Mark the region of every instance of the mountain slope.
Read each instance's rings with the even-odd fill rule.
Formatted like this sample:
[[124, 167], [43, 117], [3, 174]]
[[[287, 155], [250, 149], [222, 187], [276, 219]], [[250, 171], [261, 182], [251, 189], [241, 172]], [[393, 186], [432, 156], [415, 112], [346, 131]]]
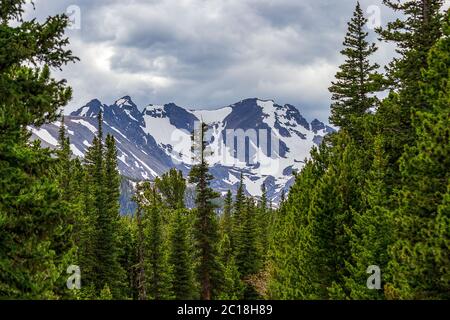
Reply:
[[[281, 106], [269, 100], [247, 99], [216, 110], [188, 110], [171, 103], [163, 105], [148, 105], [141, 111], [128, 95], [119, 99], [111, 105], [103, 104], [96, 98], [64, 118], [71, 143], [71, 150], [75, 156], [82, 157], [97, 131], [97, 113], [103, 112], [103, 126], [105, 134], [112, 134], [116, 139], [120, 173], [135, 180], [152, 179], [174, 167], [187, 174], [192, 164], [191, 143], [191, 132], [198, 126], [200, 121], [206, 122], [210, 128], [208, 135], [210, 153], [208, 160], [215, 179], [211, 185], [218, 191], [236, 190], [242, 172], [248, 193], [254, 196], [260, 196], [261, 185], [265, 182], [270, 200], [277, 202], [283, 189], [287, 190], [293, 182], [292, 171], [301, 169], [312, 147], [320, 143], [325, 135], [335, 130], [316, 119], [309, 123], [294, 106], [288, 104]], [[56, 148], [59, 123], [52, 123], [39, 128], [29, 128], [32, 133], [32, 139], [40, 139], [45, 147]]]

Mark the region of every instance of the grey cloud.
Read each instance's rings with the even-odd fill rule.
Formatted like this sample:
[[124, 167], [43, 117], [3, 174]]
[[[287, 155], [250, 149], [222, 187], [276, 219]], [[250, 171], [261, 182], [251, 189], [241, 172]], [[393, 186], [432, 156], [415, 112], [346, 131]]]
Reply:
[[[247, 97], [272, 98], [278, 102], [298, 105], [306, 117], [326, 119], [329, 113], [330, 96], [327, 89], [342, 59], [339, 54], [346, 29], [346, 22], [351, 16], [356, 1], [350, 0], [331, 1], [319, 0], [166, 0], [63, 0], [59, 1], [37, 0], [35, 12], [28, 11], [27, 16], [42, 19], [49, 15], [65, 11], [69, 5], [78, 5], [81, 9], [81, 30], [69, 30], [68, 34], [71, 39], [71, 49], [82, 59], [79, 63], [64, 70], [59, 76], [67, 78], [74, 89], [74, 98], [68, 110], [76, 108], [95, 97], [109, 104], [119, 96], [129, 94], [140, 107], [150, 103], [165, 103], [170, 101], [186, 107], [210, 108], [224, 106]], [[387, 13], [381, 4], [381, 0], [362, 0], [362, 6], [377, 5], [381, 8], [383, 21], [391, 20], [391, 13]], [[377, 56], [378, 63], [384, 64], [393, 51], [384, 46]]]

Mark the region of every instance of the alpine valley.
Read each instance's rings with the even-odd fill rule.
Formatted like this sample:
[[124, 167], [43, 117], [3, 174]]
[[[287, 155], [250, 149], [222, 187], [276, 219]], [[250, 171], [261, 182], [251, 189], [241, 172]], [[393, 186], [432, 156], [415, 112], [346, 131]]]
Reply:
[[[191, 146], [191, 134], [197, 124], [202, 121], [208, 124], [210, 133], [208, 139], [211, 152], [208, 158], [211, 173], [216, 177], [211, 186], [222, 194], [229, 190], [236, 191], [242, 172], [247, 194], [257, 197], [261, 195], [261, 187], [264, 182], [267, 191], [268, 199], [274, 203], [278, 202], [283, 192], [287, 192], [294, 179], [293, 172], [302, 168], [311, 148], [320, 143], [326, 134], [335, 130], [317, 119], [309, 122], [301, 114], [298, 108], [290, 104], [278, 105], [274, 101], [251, 98], [214, 110], [190, 110], [171, 103], [163, 105], [149, 105], [140, 109], [128, 95], [117, 100], [111, 105], [107, 105], [95, 99], [65, 117], [64, 121], [70, 140], [70, 146], [74, 156], [83, 157], [98, 128], [97, 116], [101, 110], [103, 114], [103, 131], [115, 137], [117, 146], [119, 170], [124, 178], [122, 184], [122, 193], [129, 193], [134, 181], [151, 180], [175, 167], [187, 175], [192, 165]], [[40, 139], [43, 147], [57, 148], [58, 131], [61, 124], [56, 122], [37, 128], [29, 127], [32, 140]], [[230, 133], [235, 135], [227, 139]]]

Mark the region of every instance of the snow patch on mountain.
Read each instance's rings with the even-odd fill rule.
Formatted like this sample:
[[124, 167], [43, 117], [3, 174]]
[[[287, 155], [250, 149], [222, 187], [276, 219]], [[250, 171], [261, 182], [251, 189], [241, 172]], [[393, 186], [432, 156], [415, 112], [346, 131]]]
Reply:
[[70, 144], [70, 148], [73, 154], [78, 157], [84, 157], [84, 153], [79, 150], [74, 144]]
[[212, 110], [191, 110], [192, 114], [193, 114], [200, 120], [206, 122], [204, 123], [212, 124], [216, 123], [221, 122], [232, 112], [232, 107], [224, 107], [224, 108]]
[[88, 122], [84, 120], [78, 119], [72, 119], [69, 121], [76, 123], [77, 123], [85, 127], [91, 131], [91, 132], [95, 134], [97, 132], [97, 128], [92, 125]]
[[37, 129], [39, 128], [28, 127], [28, 131], [29, 130], [40, 139], [44, 141], [53, 146], [58, 146], [59, 144], [58, 142], [46, 129], [42, 128]]

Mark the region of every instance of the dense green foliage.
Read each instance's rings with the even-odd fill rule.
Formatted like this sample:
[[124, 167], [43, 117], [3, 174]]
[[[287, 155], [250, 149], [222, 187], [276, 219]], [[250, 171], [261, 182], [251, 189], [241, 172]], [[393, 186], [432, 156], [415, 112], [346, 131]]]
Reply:
[[[206, 159], [209, 150], [205, 138], [208, 126], [202, 123], [192, 136], [194, 163], [186, 180], [181, 171], [173, 169], [152, 181], [136, 182], [133, 199], [137, 208], [133, 216], [119, 216], [120, 179], [115, 141], [111, 134], [104, 137], [102, 111], [98, 115], [97, 132], [83, 160], [74, 157], [62, 116], [57, 149], [49, 150], [30, 140], [29, 127], [57, 121], [59, 109], [69, 102], [72, 93], [64, 81], [55, 81], [49, 71], [77, 59], [64, 48], [69, 42], [63, 37], [68, 21], [66, 16], [49, 17], [44, 24], [20, 21], [24, 0], [1, 1], [0, 9], [0, 298], [43, 299], [371, 299], [450, 299], [450, 12], [442, 13], [442, 0], [384, 1], [387, 6], [402, 13], [401, 18], [376, 31], [382, 40], [394, 43], [399, 53], [382, 76], [372, 58], [377, 49], [367, 41], [368, 34], [364, 29], [367, 22], [359, 3], [350, 21], [341, 52], [346, 58], [330, 88], [332, 100], [330, 121], [341, 129], [328, 135], [320, 146], [313, 149], [302, 170], [295, 174], [295, 183], [275, 209], [263, 183], [260, 198], [246, 196], [243, 173], [236, 194], [223, 194], [223, 206], [218, 205], [220, 195], [211, 188], [212, 177]], [[81, 288], [66, 288], [68, 266], [78, 266], [81, 273]], [[381, 272], [381, 287], [369, 288], [368, 278], [375, 265]], [[189, 182], [195, 189], [195, 208], [186, 208], [185, 195]], [[389, 90], [387, 97], [381, 100], [373, 95], [382, 90]], [[17, 27], [8, 23], [19, 18]]]
[[64, 29], [69, 22], [66, 16], [49, 17], [43, 24], [35, 21], [24, 22], [15, 27], [10, 25], [11, 21], [22, 17], [24, 0], [6, 1], [0, 3], [0, 195], [0, 297], [19, 298], [55, 298], [61, 274], [65, 272], [67, 255], [71, 250], [67, 237], [70, 232], [69, 212], [66, 208], [67, 204], [58, 190], [58, 176], [55, 172], [58, 165], [56, 159], [52, 158], [49, 150], [40, 148], [39, 143], [29, 144], [29, 134], [26, 128], [30, 125], [38, 125], [57, 119], [59, 108], [67, 104], [71, 97], [71, 90], [64, 81], [57, 81], [50, 77], [50, 67], [58, 68], [77, 59], [63, 47], [69, 42], [64, 36]]
[[[360, 30], [365, 21], [358, 4], [344, 44], [347, 48], [342, 51], [347, 60], [336, 75], [337, 81], [330, 89], [333, 94], [333, 100], [331, 121], [342, 129], [327, 137], [298, 175], [286, 201], [278, 211], [275, 218], [269, 252], [270, 268], [269, 286], [270, 296], [274, 298], [293, 299], [448, 299], [450, 290], [450, 237], [448, 193], [450, 165], [449, 121], [450, 117], [449, 82], [450, 71], [449, 48], [449, 13], [441, 15], [442, 1], [417, 1], [384, 1], [387, 6], [404, 14], [402, 18], [388, 24], [387, 28], [378, 30], [382, 39], [396, 43], [399, 55], [390, 65], [384, 80], [378, 79], [380, 86], [374, 86], [369, 62], [375, 47], [351, 45], [354, 39], [362, 41], [367, 34]], [[367, 99], [368, 89], [382, 88], [381, 84], [388, 84], [390, 94], [379, 103], [374, 99]], [[378, 290], [367, 285], [372, 266], [377, 266], [381, 272], [381, 285]], [[361, 70], [361, 63], [354, 63], [354, 57], [364, 58], [367, 78], [351, 78]]]

